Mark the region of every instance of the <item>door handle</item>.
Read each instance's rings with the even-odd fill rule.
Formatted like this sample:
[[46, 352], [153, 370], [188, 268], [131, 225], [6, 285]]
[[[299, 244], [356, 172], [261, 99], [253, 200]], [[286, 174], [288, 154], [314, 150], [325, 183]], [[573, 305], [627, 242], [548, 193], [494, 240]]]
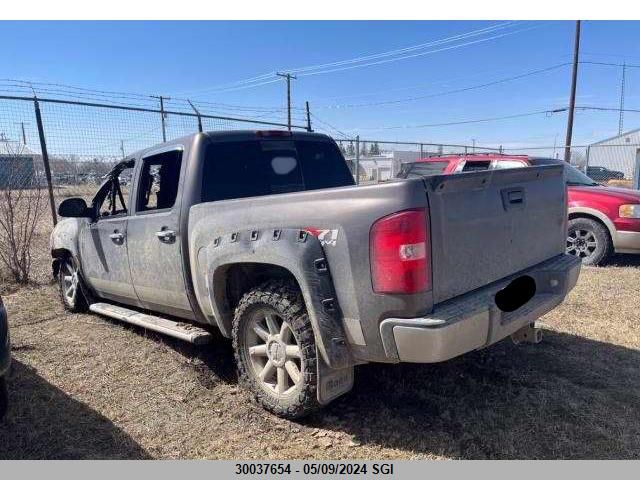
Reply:
[[526, 199], [525, 190], [522, 188], [513, 188], [509, 189], [503, 189], [501, 192], [502, 196], [503, 204], [505, 211], [511, 209], [523, 209], [526, 203]]
[[162, 242], [169, 243], [175, 240], [176, 236], [176, 235], [175, 231], [166, 229], [166, 227], [162, 227], [164, 228], [155, 233], [156, 237]]
[[109, 237], [110, 239], [116, 243], [122, 242], [123, 241], [125, 237], [124, 234], [120, 233], [117, 230], [113, 232], [115, 233], [110, 234]]

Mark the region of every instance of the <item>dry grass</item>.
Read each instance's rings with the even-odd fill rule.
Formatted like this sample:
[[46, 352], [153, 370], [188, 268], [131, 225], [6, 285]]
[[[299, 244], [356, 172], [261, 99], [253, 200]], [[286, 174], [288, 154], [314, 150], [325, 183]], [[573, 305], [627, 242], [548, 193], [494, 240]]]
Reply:
[[612, 179], [602, 183], [606, 184], [604, 185], [615, 187], [619, 187], [633, 189], [633, 181], [631, 180], [624, 180]]
[[299, 422], [280, 420], [254, 405], [237, 385], [229, 343], [222, 339], [213, 346], [197, 348], [93, 315], [64, 314], [54, 285], [39, 285], [6, 294], [15, 359], [10, 379], [11, 410], [0, 430], [0, 458], [638, 458], [640, 450], [640, 332], [637, 326], [639, 271], [634, 265], [584, 269], [579, 284], [563, 306], [545, 317], [545, 339], [541, 345], [513, 346], [509, 341], [440, 365], [370, 365], [357, 368], [355, 389], [320, 413]]

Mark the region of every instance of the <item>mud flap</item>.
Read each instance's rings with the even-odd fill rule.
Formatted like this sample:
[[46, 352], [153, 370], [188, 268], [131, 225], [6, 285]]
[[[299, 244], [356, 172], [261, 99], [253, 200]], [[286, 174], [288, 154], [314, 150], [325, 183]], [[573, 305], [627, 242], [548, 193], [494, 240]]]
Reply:
[[318, 380], [317, 396], [318, 400], [321, 405], [326, 405], [342, 395], [348, 392], [352, 389], [354, 382], [354, 368], [352, 365], [345, 368], [335, 369], [330, 368], [326, 363], [317, 348], [317, 382]]

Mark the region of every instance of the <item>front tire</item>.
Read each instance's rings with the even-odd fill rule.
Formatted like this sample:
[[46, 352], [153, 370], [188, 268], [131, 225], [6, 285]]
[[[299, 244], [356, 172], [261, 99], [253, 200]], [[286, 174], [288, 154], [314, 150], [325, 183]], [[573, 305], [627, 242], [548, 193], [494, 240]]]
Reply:
[[583, 265], [595, 266], [604, 263], [612, 253], [613, 249], [612, 241], [606, 228], [600, 223], [592, 219], [579, 217], [569, 220], [566, 249], [566, 253], [579, 257], [582, 261]]
[[88, 303], [84, 293], [84, 287], [78, 266], [73, 257], [66, 257], [61, 259], [58, 271], [58, 281], [61, 299], [66, 310], [75, 313], [87, 312], [88, 308]]
[[270, 281], [246, 293], [240, 301], [235, 311], [232, 333], [234, 350], [240, 384], [251, 392], [258, 403], [269, 411], [283, 418], [298, 418], [308, 414], [320, 407], [317, 398], [317, 361], [314, 335], [301, 294], [293, 284], [281, 281]]

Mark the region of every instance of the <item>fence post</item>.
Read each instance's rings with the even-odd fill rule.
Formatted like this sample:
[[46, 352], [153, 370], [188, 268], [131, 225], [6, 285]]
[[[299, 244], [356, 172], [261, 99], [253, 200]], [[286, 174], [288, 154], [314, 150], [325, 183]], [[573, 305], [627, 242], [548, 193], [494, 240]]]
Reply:
[[589, 167], [590, 151], [591, 145], [587, 146], [586, 154], [585, 167], [585, 175], [586, 173], [588, 165]]
[[355, 167], [356, 173], [356, 183], [358, 186], [359, 182], [359, 170], [360, 150], [359, 144], [360, 142], [359, 135], [357, 135], [356, 138], [356, 163]]
[[[151, 97], [154, 98], [158, 98], [160, 103], [161, 122], [162, 128], [162, 134], [163, 142], [166, 142], [166, 132], [165, 119], [164, 102], [165, 98], [161, 94], [160, 96], [156, 96], [152, 95]], [[167, 96], [166, 99], [170, 99]]]
[[421, 142], [420, 147], [420, 158], [422, 159], [424, 156], [424, 146]]
[[37, 97], [34, 97], [34, 105], [37, 125], [41, 149], [41, 153], [47, 182], [49, 199], [52, 217], [53, 225], [57, 225], [57, 215], [55, 202], [54, 198], [52, 182], [50, 166], [44, 131], [41, 113]]
[[201, 117], [200, 113], [192, 103], [191, 101], [187, 99], [187, 101], [190, 105], [196, 114], [197, 116], [198, 126], [198, 130], [201, 134], [203, 131]]

